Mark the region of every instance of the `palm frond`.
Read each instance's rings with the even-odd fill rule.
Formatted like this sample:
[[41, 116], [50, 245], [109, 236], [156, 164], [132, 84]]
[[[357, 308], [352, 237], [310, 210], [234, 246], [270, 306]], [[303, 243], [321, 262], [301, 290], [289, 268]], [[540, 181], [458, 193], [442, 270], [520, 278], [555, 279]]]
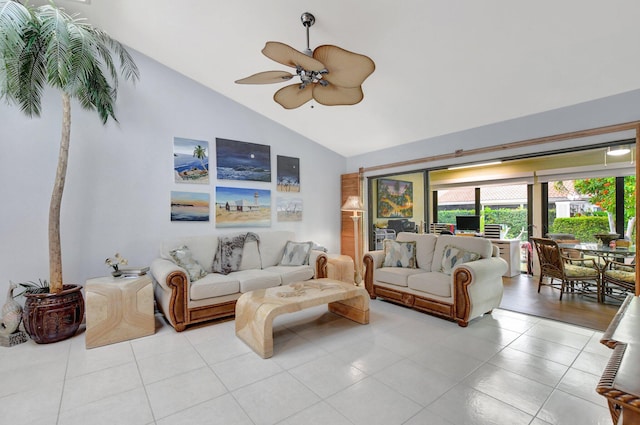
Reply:
[[24, 49], [25, 41], [23, 36], [30, 24], [32, 16], [29, 10], [20, 4], [13, 1], [0, 1], [0, 98], [5, 98], [9, 103], [18, 101], [14, 95], [17, 90], [20, 65], [20, 53]]
[[114, 105], [117, 95], [119, 78], [136, 81], [139, 77], [139, 71], [132, 58], [124, 47], [102, 30], [93, 27], [76, 15], [69, 15], [62, 9], [52, 5], [46, 5], [33, 9], [8, 0], [0, 0], [0, 97], [4, 97], [10, 102], [16, 102], [28, 116], [39, 115], [42, 94], [46, 85], [57, 88], [80, 101], [83, 108], [97, 111], [104, 124], [110, 117], [115, 120]]

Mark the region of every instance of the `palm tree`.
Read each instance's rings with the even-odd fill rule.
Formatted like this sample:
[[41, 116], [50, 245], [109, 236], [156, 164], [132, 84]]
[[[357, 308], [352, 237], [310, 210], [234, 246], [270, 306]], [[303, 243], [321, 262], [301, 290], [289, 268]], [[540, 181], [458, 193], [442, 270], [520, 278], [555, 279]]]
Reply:
[[[59, 293], [63, 288], [60, 231], [60, 210], [66, 174], [71, 125], [71, 98], [76, 99], [84, 109], [96, 111], [104, 125], [111, 117], [115, 122], [114, 105], [117, 94], [119, 72], [125, 80], [136, 81], [139, 77], [138, 69], [132, 58], [123, 46], [104, 32], [95, 28], [76, 16], [72, 16], [52, 5], [46, 5], [35, 8], [8, 0], [0, 0], [0, 97], [10, 103], [17, 104], [26, 115], [31, 117], [40, 115], [42, 93], [46, 86], [59, 90], [62, 96], [62, 131], [57, 169], [49, 212], [49, 239], [50, 293]], [[120, 65], [118, 69], [113, 61], [116, 56]]]
[[193, 154], [193, 156], [199, 159], [202, 165], [202, 169], [207, 172], [207, 169], [205, 165], [203, 160], [207, 157], [206, 154], [206, 149], [204, 149], [201, 145], [197, 145], [194, 149]]

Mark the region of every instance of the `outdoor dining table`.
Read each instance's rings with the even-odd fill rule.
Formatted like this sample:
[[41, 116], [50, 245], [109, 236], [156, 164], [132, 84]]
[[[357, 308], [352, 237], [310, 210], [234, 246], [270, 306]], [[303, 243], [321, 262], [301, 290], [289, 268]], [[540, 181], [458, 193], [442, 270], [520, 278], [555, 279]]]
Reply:
[[[624, 262], [624, 258], [635, 257], [636, 253], [636, 246], [613, 248], [607, 245], [592, 243], [558, 243], [558, 246], [561, 250], [568, 249], [579, 251], [586, 255], [596, 256], [604, 261], [594, 261], [595, 265], [599, 270], [602, 278], [606, 264], [606, 260], [612, 260], [620, 262]], [[605, 299], [602, 286], [599, 291], [603, 291], [598, 296], [598, 301], [600, 302]]]
[[558, 243], [559, 248], [564, 249], [570, 249], [579, 251], [589, 255], [594, 255], [606, 259], [622, 259], [635, 256], [636, 250], [635, 246], [625, 247], [613, 248], [608, 245], [604, 245], [595, 243], [576, 243], [578, 244], [571, 243], [567, 244], [563, 243]]

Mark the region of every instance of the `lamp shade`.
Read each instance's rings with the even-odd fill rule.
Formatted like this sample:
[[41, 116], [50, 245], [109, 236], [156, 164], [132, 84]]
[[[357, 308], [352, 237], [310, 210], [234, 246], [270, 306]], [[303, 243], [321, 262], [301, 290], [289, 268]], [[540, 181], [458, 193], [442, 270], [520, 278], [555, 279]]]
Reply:
[[364, 211], [363, 205], [359, 197], [357, 196], [349, 196], [346, 201], [341, 207], [341, 211], [352, 211], [359, 212]]

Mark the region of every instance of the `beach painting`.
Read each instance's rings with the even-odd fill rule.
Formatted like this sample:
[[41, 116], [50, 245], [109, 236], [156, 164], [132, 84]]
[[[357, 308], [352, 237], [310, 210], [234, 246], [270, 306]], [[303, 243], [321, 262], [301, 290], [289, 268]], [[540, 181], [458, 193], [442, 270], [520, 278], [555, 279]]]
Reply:
[[171, 191], [171, 221], [203, 221], [208, 222], [210, 213], [210, 195], [207, 193], [203, 193], [176, 191]]
[[176, 183], [184, 183], [209, 184], [209, 144], [205, 141], [195, 140], [184, 138], [174, 137], [173, 157], [174, 159], [174, 177]]
[[277, 155], [277, 191], [282, 192], [300, 192], [300, 162], [299, 158]]
[[302, 198], [280, 197], [276, 198], [277, 222], [297, 222], [302, 221], [303, 205]]
[[216, 138], [216, 156], [217, 178], [224, 180], [241, 180], [271, 182], [271, 161], [270, 146], [252, 143]]
[[215, 211], [216, 223], [216, 228], [241, 227], [271, 227], [271, 191], [263, 189], [240, 188], [228, 187], [216, 187]]

